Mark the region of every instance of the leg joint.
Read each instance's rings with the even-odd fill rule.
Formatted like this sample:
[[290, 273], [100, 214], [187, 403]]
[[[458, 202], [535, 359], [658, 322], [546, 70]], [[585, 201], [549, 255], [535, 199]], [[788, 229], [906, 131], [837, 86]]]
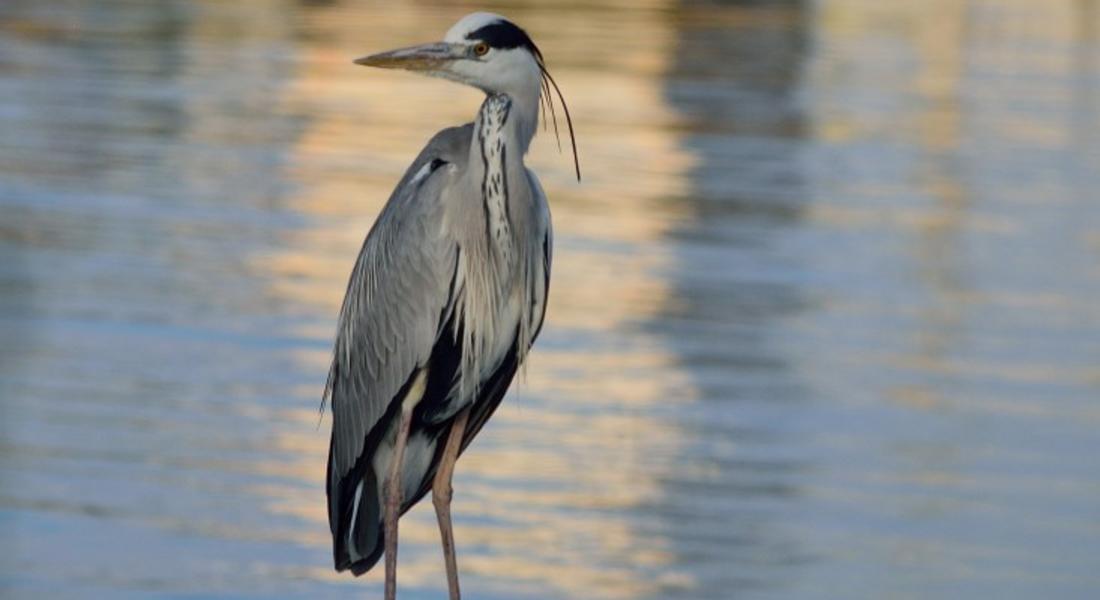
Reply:
[[432, 496], [433, 504], [438, 508], [442, 506], [448, 506], [452, 500], [453, 494], [453, 486], [449, 480], [444, 482], [436, 481], [431, 492], [433, 492]]

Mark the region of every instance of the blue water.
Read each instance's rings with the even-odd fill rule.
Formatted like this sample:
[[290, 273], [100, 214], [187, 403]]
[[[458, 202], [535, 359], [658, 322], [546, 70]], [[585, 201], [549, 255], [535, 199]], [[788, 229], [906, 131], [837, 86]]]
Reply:
[[[571, 158], [542, 133], [529, 156], [551, 199], [556, 231], [554, 277], [547, 323], [520, 383], [457, 467], [455, 511], [463, 589], [474, 598], [1088, 598], [1100, 591], [1100, 81], [1100, 9], [1095, 1], [775, 2], [493, 4], [527, 28], [544, 52], [576, 119], [584, 182], [573, 182]], [[435, 38], [473, 7], [417, 3], [242, 1], [52, 3], [10, 0], [0, 5], [0, 551], [0, 596], [15, 598], [318, 598], [381, 593], [379, 572], [358, 580], [332, 572], [323, 485], [329, 418], [317, 413], [340, 300], [359, 244], [401, 172], [432, 132], [473, 118], [479, 95], [444, 82], [353, 66], [357, 55]], [[446, 587], [433, 516], [428, 503], [403, 518], [399, 576], [402, 598], [441, 598]]]

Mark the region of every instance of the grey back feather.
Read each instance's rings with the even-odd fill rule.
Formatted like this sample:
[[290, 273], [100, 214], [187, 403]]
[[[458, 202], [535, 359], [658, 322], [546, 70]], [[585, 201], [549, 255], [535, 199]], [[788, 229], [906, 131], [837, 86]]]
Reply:
[[445, 198], [444, 190], [451, 171], [443, 167], [433, 171], [432, 164], [437, 159], [465, 165], [472, 132], [472, 125], [441, 130], [427, 145], [402, 178], [367, 237], [357, 259], [340, 314], [335, 349], [321, 408], [328, 402], [333, 413], [332, 477], [342, 477], [354, 467], [367, 437], [410, 375], [428, 360], [439, 332], [440, 318], [455, 308], [451, 287], [457, 263], [457, 244], [441, 231]]

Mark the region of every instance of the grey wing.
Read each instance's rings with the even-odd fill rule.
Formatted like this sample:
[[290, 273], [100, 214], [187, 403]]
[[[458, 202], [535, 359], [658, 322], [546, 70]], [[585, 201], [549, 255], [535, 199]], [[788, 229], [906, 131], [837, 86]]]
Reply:
[[539, 180], [533, 171], [527, 168], [527, 175], [538, 211], [537, 226], [538, 235], [535, 242], [541, 245], [542, 264], [537, 266], [541, 267], [542, 276], [541, 287], [538, 287], [533, 295], [534, 301], [532, 306], [534, 327], [534, 333], [530, 342], [534, 342], [542, 327], [549, 298], [549, 290], [553, 250], [553, 238], [552, 221], [548, 202], [544, 191]]
[[382, 553], [377, 481], [372, 465], [373, 453], [382, 438], [397, 401], [414, 379], [419, 379], [441, 337], [456, 302], [456, 271], [459, 253], [456, 239], [445, 230], [448, 190], [462, 164], [472, 135], [472, 125], [447, 129], [436, 135], [407, 170], [367, 237], [355, 264], [340, 315], [335, 349], [322, 404], [329, 403], [333, 416], [326, 484], [336, 570], [350, 569], [357, 575], [366, 572]]
[[367, 237], [355, 265], [340, 314], [336, 344], [322, 404], [328, 402], [334, 415], [329, 484], [351, 472], [364, 449], [365, 440], [405, 383], [430, 356], [442, 322], [454, 305], [453, 284], [458, 252], [456, 244], [441, 230], [445, 173], [436, 174], [447, 162], [431, 155], [430, 143], [398, 186]]

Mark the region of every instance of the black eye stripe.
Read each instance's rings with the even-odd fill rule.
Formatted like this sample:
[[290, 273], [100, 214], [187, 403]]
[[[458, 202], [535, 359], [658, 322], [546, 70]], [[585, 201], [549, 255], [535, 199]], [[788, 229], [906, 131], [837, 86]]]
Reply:
[[541, 53], [526, 32], [512, 23], [504, 21], [497, 21], [467, 34], [466, 39], [483, 41], [493, 48], [502, 49], [510, 49], [521, 47], [528, 49], [531, 53], [541, 61]]

